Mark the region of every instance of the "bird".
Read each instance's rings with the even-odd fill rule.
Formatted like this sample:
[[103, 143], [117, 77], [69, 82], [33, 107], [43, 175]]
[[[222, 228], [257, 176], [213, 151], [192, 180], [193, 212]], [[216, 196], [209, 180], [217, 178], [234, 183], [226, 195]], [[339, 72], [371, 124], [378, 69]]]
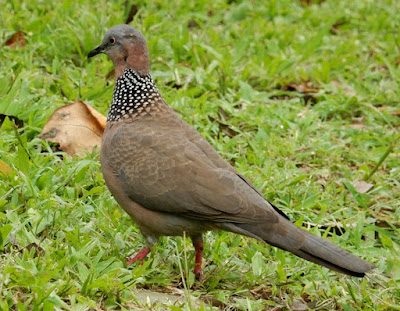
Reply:
[[207, 140], [197, 131], [182, 119], [178, 115], [164, 100], [150, 74], [150, 58], [146, 41], [142, 33], [130, 25], [123, 24], [114, 26], [108, 30], [99, 46], [88, 53], [88, 59], [103, 52], [113, 62], [115, 71], [115, 84], [100, 152], [101, 169], [106, 185], [118, 203], [137, 225], [146, 241], [146, 246], [125, 263], [130, 264], [137, 261], [142, 262], [162, 236], [187, 236], [191, 238], [195, 251], [194, 275], [198, 280], [203, 276], [202, 263], [204, 245], [203, 234], [209, 231], [228, 231], [256, 239], [292, 253], [297, 256], [332, 270], [356, 277], [362, 277], [375, 266], [328, 241], [294, 225], [284, 213], [265, 199], [262, 193], [245, 177], [220, 156]]

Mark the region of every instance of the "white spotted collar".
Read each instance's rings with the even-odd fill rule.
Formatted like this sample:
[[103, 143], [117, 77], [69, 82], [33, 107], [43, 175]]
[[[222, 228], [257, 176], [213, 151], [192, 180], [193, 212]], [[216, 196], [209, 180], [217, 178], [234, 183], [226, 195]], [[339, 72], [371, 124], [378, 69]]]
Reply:
[[150, 75], [141, 76], [136, 72], [129, 68], [126, 68], [123, 73], [116, 81], [111, 106], [108, 113], [107, 121], [113, 123], [117, 122], [121, 120], [136, 117], [145, 113], [149, 113], [159, 102], [163, 100], [157, 88]]

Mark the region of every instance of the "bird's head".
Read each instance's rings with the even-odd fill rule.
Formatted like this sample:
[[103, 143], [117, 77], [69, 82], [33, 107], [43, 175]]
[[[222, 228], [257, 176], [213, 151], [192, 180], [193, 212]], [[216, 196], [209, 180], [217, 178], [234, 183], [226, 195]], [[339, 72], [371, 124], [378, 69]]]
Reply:
[[101, 53], [105, 54], [113, 61], [115, 69], [115, 75], [117, 79], [124, 71], [126, 68], [130, 68], [143, 76], [149, 74], [149, 55], [146, 42], [141, 32], [131, 26], [124, 24], [117, 25], [108, 30], [100, 46], [89, 52], [88, 57], [89, 58]]

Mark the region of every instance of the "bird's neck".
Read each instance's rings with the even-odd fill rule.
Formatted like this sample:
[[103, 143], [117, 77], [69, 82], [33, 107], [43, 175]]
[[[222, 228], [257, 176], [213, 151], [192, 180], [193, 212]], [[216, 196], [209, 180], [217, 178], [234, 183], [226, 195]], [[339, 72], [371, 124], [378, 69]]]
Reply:
[[123, 120], [137, 118], [149, 113], [156, 108], [163, 102], [164, 102], [157, 88], [150, 75], [141, 76], [135, 71], [127, 67], [122, 74], [117, 78], [114, 90], [111, 107], [108, 113], [107, 121], [113, 123]]

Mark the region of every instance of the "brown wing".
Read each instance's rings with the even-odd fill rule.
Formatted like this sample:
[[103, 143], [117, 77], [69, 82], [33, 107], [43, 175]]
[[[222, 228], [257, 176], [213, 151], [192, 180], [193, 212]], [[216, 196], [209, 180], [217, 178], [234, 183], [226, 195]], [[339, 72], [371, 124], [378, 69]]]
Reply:
[[112, 139], [103, 142], [102, 161], [107, 161], [109, 165], [113, 167], [114, 174], [123, 181], [123, 190], [132, 200], [149, 209], [157, 211], [179, 214], [191, 218], [221, 222], [253, 223], [268, 222], [278, 222], [278, 217], [272, 206], [257, 192], [254, 187], [226, 162], [217, 153], [200, 134], [172, 113], [166, 116], [157, 118], [157, 123], [146, 117], [132, 122], [126, 122], [113, 129]]

